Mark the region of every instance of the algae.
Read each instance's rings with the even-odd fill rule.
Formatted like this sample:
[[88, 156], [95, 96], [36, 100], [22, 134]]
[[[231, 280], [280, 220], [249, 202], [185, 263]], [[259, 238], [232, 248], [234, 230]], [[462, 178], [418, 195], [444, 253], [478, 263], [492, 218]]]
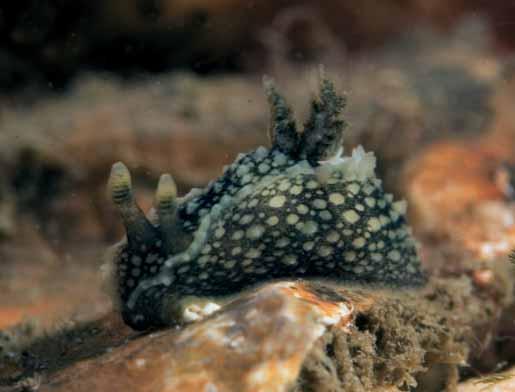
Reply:
[[471, 278], [464, 276], [456, 278], [431, 278], [424, 290], [375, 290], [368, 288], [358, 289], [361, 294], [374, 297], [374, 305], [358, 314], [350, 331], [334, 328], [330, 330], [318, 341], [305, 361], [298, 380], [290, 392], [367, 391], [383, 388], [390, 390], [456, 390], [460, 370], [475, 359], [473, 355], [481, 352], [488, 341], [487, 336], [481, 336], [486, 326], [495, 324], [499, 314], [499, 305], [505, 306], [510, 303], [513, 290], [513, 277], [502, 268], [496, 287], [485, 291], [476, 287]]

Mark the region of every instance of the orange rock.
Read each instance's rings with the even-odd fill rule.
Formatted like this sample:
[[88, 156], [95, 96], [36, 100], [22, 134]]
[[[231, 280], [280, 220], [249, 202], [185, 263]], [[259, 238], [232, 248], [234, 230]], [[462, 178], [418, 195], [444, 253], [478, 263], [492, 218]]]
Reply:
[[449, 240], [466, 252], [470, 252], [476, 257], [482, 260], [489, 260], [508, 253], [515, 245], [515, 205], [512, 192], [509, 165], [514, 163], [514, 155], [510, 154], [515, 148], [513, 140], [508, 141], [499, 134], [491, 134], [486, 137], [474, 142], [450, 141], [433, 144], [418, 157], [411, 162], [407, 170], [405, 186], [413, 226], [421, 233], [433, 237]]
[[484, 376], [459, 384], [457, 390], [459, 392], [468, 392], [503, 391], [509, 392], [515, 390], [515, 369], [513, 369], [500, 373]]
[[[8, 385], [38, 381], [40, 391], [153, 391], [157, 392], [182, 391], [288, 391], [321, 390], [323, 386], [337, 391], [352, 385], [357, 390], [395, 390], [418, 383], [424, 391], [425, 386], [457, 381], [457, 367], [472, 358], [469, 348], [490, 341], [494, 320], [505, 300], [506, 292], [495, 298], [480, 286], [476, 291], [468, 278], [433, 279], [421, 290], [392, 290], [314, 281], [277, 282], [240, 294], [205, 319], [176, 329], [172, 328], [147, 334], [138, 334], [124, 325], [118, 314], [112, 313], [98, 321], [76, 324], [32, 340], [23, 350], [34, 364], [43, 363], [44, 369], [27, 365], [20, 359], [17, 367], [3, 367], [7, 375], [23, 373], [24, 377]], [[422, 381], [414, 378], [427, 371], [432, 381]]]
[[76, 250], [71, 254], [60, 254], [41, 234], [38, 228], [28, 219], [20, 219], [16, 234], [11, 240], [0, 245], [1, 270], [0, 275], [0, 329], [11, 327], [25, 321], [36, 321], [39, 326], [46, 328], [64, 320], [77, 319], [76, 315], [80, 315], [80, 320], [97, 317], [111, 307], [108, 296], [100, 291], [101, 283], [98, 265], [101, 259], [99, 250]]
[[192, 324], [178, 332], [170, 330], [148, 335], [95, 359], [78, 363], [58, 373], [49, 384], [42, 386], [41, 391], [58, 391], [123, 390], [168, 392], [214, 390], [219, 391], [286, 391], [298, 377], [303, 361], [316, 340], [331, 326], [346, 327], [351, 321], [354, 313], [353, 306], [342, 294], [328, 289], [318, 292], [315, 286], [302, 283], [278, 282], [264, 287], [229, 304], [221, 311], [202, 321]]

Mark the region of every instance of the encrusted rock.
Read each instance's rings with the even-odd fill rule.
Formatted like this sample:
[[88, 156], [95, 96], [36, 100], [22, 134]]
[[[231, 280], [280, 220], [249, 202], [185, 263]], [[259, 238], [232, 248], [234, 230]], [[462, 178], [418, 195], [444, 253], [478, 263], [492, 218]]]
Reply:
[[314, 286], [290, 282], [272, 283], [229, 304], [206, 320], [197, 322], [179, 331], [170, 330], [141, 337], [96, 359], [77, 364], [55, 375], [49, 383], [42, 386], [40, 391], [99, 391], [114, 390], [141, 391], [149, 388], [156, 392], [173, 392], [198, 390], [235, 391], [285, 391], [295, 383], [304, 360], [316, 340], [330, 327], [347, 329], [355, 313], [357, 302], [346, 298], [344, 294], [324, 286]]
[[351, 285], [337, 285], [320, 282], [285, 281], [268, 284], [240, 295], [207, 318], [177, 329], [170, 329], [138, 336], [113, 317], [99, 322], [78, 324], [11, 347], [14, 356], [22, 352], [30, 361], [21, 362], [22, 368], [6, 369], [0, 377], [0, 386], [10, 370], [10, 385], [38, 380], [41, 391], [64, 392], [125, 390], [132, 391], [178, 392], [195, 390], [240, 391], [341, 391], [400, 390], [417, 385], [424, 391], [428, 385], [453, 388], [457, 381], [457, 368], [471, 357], [470, 347], [487, 343], [496, 321], [490, 316], [499, 311], [507, 295], [506, 289], [493, 296], [486, 290], [477, 290], [469, 278], [430, 280], [422, 290], [382, 289]]
[[452, 243], [482, 260], [489, 260], [508, 254], [515, 246], [515, 208], [513, 188], [513, 170], [515, 163], [513, 155], [495, 147], [499, 143], [505, 148], [515, 150], [513, 142], [499, 134], [494, 134], [476, 141], [451, 141], [434, 144], [412, 161], [408, 168], [406, 178], [406, 193], [410, 206], [410, 214], [416, 225], [418, 232]]
[[0, 330], [24, 323], [35, 324], [44, 329], [53, 327], [64, 320], [97, 317], [109, 310], [110, 302], [106, 294], [102, 292], [100, 275], [98, 268], [104, 250], [98, 249], [75, 249], [73, 254], [62, 254], [45, 239], [32, 220], [27, 217], [16, 220], [17, 227], [15, 235], [0, 243], [0, 260], [2, 260], [0, 268]]
[[487, 391], [498, 392], [511, 391], [515, 390], [515, 369], [511, 367], [511, 369], [501, 372], [475, 378], [463, 383], [460, 383], [457, 389], [458, 392], [483, 392]]

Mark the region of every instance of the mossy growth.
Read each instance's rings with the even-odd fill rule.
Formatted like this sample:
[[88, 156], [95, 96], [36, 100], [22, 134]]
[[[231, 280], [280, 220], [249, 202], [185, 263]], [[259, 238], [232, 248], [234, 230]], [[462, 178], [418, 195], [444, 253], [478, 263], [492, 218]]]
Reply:
[[31, 320], [6, 330], [0, 331], [0, 392], [3, 392], [3, 386], [19, 390], [27, 384], [38, 381], [41, 377], [45, 378], [58, 371], [80, 361], [96, 357], [126, 341], [129, 337], [130, 330], [121, 325], [121, 320], [115, 315], [108, 315], [103, 318], [93, 321], [77, 321], [71, 320], [57, 324], [49, 329], [38, 324], [36, 320]]
[[[475, 284], [473, 278], [467, 275], [443, 278], [431, 278], [425, 287], [418, 289], [382, 289], [375, 287], [334, 284], [336, 291], [325, 289], [332, 284], [326, 282], [312, 287], [317, 296], [328, 301], [350, 300], [357, 308], [357, 314], [351, 327], [346, 330], [335, 326], [327, 331], [314, 345], [304, 362], [296, 384], [291, 387], [291, 392], [312, 391], [369, 391], [376, 390], [401, 391], [412, 390], [428, 392], [455, 389], [459, 377], [469, 365], [474, 366], [474, 355], [484, 352], [496, 322], [512, 301], [514, 274], [504, 259], [502, 264], [491, 264], [495, 278], [488, 287]], [[114, 313], [94, 322], [75, 322], [44, 332], [34, 324], [26, 324], [0, 334], [0, 369], [0, 388], [18, 386], [24, 383], [37, 381], [40, 375], [45, 380], [51, 379], [56, 372], [80, 361], [99, 357], [107, 351], [138, 337]], [[355, 300], [353, 295], [366, 301]]]
[[510, 301], [513, 288], [509, 280], [499, 279], [495, 286], [487, 290], [477, 288], [470, 277], [463, 276], [459, 278], [432, 278], [424, 289], [415, 291], [356, 289], [358, 294], [373, 298], [373, 305], [359, 312], [349, 332], [336, 327], [328, 331], [315, 345], [305, 361], [296, 385], [292, 387], [291, 392], [310, 391], [324, 392], [335, 391], [350, 391], [357, 392], [384, 389], [390, 390], [455, 391], [459, 376], [459, 369], [473, 361], [473, 355], [486, 341], [486, 337], [481, 335], [481, 331], [496, 322], [500, 309]]

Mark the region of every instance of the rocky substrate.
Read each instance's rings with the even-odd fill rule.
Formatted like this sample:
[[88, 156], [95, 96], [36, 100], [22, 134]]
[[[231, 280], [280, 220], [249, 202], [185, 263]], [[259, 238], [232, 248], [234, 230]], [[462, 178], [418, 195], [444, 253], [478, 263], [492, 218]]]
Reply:
[[494, 328], [500, 310], [508, 303], [509, 291], [514, 288], [500, 275], [501, 284], [481, 289], [469, 278], [434, 279], [421, 291], [384, 290], [310, 282], [282, 282], [268, 284], [230, 301], [211, 317], [182, 328], [138, 335], [128, 330], [115, 315], [96, 321], [63, 328], [58, 333], [29, 340], [23, 347], [24, 356], [21, 360], [13, 357], [8, 369], [13, 380], [17, 374], [20, 379], [15, 385], [32, 382], [41, 384], [41, 391], [87, 391], [91, 390], [164, 391], [216, 390], [221, 391], [341, 391], [398, 390], [409, 386], [427, 390], [427, 386], [456, 389], [459, 368], [478, 353], [472, 347], [487, 347], [489, 335]]

